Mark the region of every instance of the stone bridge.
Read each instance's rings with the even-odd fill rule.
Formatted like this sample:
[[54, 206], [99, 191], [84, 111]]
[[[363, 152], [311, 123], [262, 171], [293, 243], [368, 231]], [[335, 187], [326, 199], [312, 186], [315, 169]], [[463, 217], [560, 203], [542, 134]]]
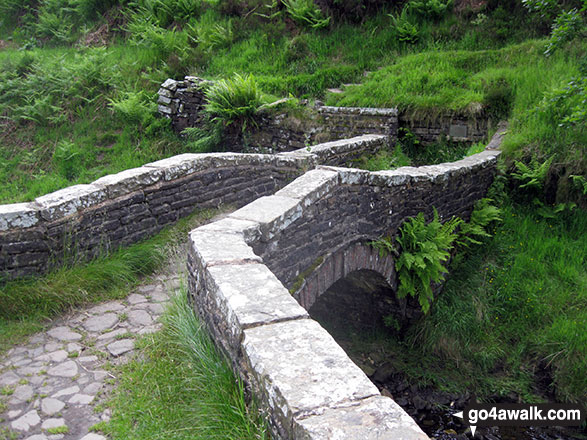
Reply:
[[61, 264], [72, 250], [77, 258], [90, 258], [104, 251], [142, 240], [198, 208], [229, 204], [240, 208], [222, 220], [195, 229], [189, 235], [188, 282], [190, 301], [215, 340], [268, 415], [272, 436], [283, 439], [427, 439], [412, 419], [392, 399], [384, 397], [323, 328], [309, 317], [307, 310], [331, 284], [357, 270], [367, 269], [379, 272], [394, 287], [394, 261], [390, 258], [380, 259], [366, 243], [385, 234], [394, 234], [405, 219], [422, 211], [430, 215], [434, 206], [443, 218], [469, 215], [475, 201], [483, 197], [493, 178], [501, 135], [497, 134], [485, 151], [457, 162], [416, 168], [406, 167], [390, 171], [371, 172], [340, 167], [367, 150], [373, 152], [386, 144], [389, 137], [371, 134], [274, 155], [225, 153], [180, 155], [43, 196], [32, 202], [0, 206], [0, 275], [6, 279], [38, 274]]
[[221, 220], [198, 228], [191, 232], [188, 259], [189, 292], [192, 303], [216, 341], [233, 362], [233, 366], [269, 414], [271, 432], [276, 439], [427, 439], [425, 435], [411, 418], [391, 399], [380, 395], [377, 389], [320, 325], [309, 317], [308, 311], [316, 299], [336, 281], [357, 270], [366, 269], [378, 271], [393, 288], [395, 275], [393, 258], [380, 259], [366, 243], [385, 234], [393, 235], [404, 220], [422, 211], [431, 217], [434, 206], [444, 220], [454, 216], [468, 217], [475, 201], [483, 197], [493, 179], [501, 135], [496, 135], [485, 151], [454, 163], [376, 172], [329, 166], [317, 166], [272, 195], [259, 198]]

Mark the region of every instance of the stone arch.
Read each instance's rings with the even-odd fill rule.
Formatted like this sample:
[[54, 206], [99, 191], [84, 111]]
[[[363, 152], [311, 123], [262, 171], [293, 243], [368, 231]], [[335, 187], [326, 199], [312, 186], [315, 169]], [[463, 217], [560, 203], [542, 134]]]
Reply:
[[342, 246], [325, 256], [320, 264], [304, 279], [302, 285], [292, 294], [298, 303], [307, 310], [311, 308], [317, 298], [325, 292], [337, 281], [358, 270], [368, 270], [376, 272], [383, 276], [392, 289], [396, 289], [395, 260], [390, 254], [380, 258], [378, 251], [364, 241], [357, 241], [346, 246]]

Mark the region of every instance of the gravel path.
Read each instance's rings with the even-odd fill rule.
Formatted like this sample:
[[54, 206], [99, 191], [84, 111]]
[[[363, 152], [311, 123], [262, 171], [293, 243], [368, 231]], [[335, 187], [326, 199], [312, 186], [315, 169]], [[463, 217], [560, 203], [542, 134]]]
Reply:
[[0, 360], [0, 398], [6, 403], [6, 410], [0, 416], [0, 438], [3, 430], [10, 432], [18, 439], [37, 440], [77, 439], [88, 440], [106, 440], [105, 436], [90, 432], [88, 428], [101, 421], [109, 421], [110, 409], [98, 410], [97, 404], [101, 402], [116, 378], [107, 371], [106, 365], [126, 361], [134, 351], [134, 337], [156, 331], [160, 328], [158, 320], [169, 298], [167, 293], [179, 289], [180, 283], [178, 272], [168, 268], [165, 273], [149, 279], [149, 284], [144, 284], [135, 289], [125, 300], [107, 302], [74, 312], [55, 321], [48, 331], [33, 336], [26, 344], [12, 348]]

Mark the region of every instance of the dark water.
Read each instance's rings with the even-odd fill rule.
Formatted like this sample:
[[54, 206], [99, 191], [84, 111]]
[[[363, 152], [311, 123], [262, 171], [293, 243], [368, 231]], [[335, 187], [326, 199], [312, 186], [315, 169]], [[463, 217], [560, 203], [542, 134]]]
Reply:
[[[385, 346], [390, 337], [388, 328], [382, 325], [382, 318], [402, 307], [402, 316], [407, 317], [402, 324], [408, 326], [416, 323], [420, 312], [417, 306], [410, 308], [409, 304], [399, 304], [394, 294], [389, 292], [389, 288], [381, 276], [370, 271], [357, 271], [354, 275], [336, 283], [316, 301], [310, 310], [310, 315], [325, 327], [355, 362], [370, 378], [383, 394], [392, 398], [410, 414], [419, 425], [432, 439], [445, 440], [454, 439], [463, 440], [472, 438], [470, 428], [462, 423], [461, 419], [451, 415], [462, 410], [472, 399], [471, 394], [452, 394], [429, 387], [419, 387], [408, 382], [401, 371], [396, 370], [395, 363], [389, 360], [397, 354]], [[474, 438], [478, 440], [564, 440], [587, 439], [586, 429], [530, 427], [525, 428], [509, 427], [493, 428], [478, 428]], [[501, 397], [494, 403], [519, 403], [516, 395]]]

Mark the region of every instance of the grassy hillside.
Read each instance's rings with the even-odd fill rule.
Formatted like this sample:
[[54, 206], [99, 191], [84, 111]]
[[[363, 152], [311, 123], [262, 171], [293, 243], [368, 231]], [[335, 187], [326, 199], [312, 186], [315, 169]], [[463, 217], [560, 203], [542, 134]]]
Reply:
[[[585, 219], [587, 167], [584, 148], [587, 143], [587, 53], [584, 0], [522, 1], [416, 0], [403, 1], [323, 0], [296, 0], [265, 2], [258, 0], [136, 0], [0, 0], [0, 181], [0, 203], [26, 201], [55, 190], [183, 152], [199, 152], [214, 147], [214, 142], [201, 143], [172, 133], [167, 120], [157, 117], [156, 93], [163, 80], [191, 74], [213, 79], [252, 74], [267, 100], [291, 95], [343, 106], [398, 106], [400, 110], [431, 118], [447, 113], [488, 114], [494, 120], [509, 119], [510, 127], [503, 145], [505, 159], [503, 191], [496, 192], [507, 220], [470, 260], [461, 264], [442, 297], [415, 335], [408, 356], [433, 369], [429, 359], [443, 358], [449, 367], [465, 364], [465, 375], [489, 379], [465, 383], [482, 393], [515, 391], [529, 397], [535, 372], [548, 370], [560, 400], [584, 399], [586, 370], [584, 337], [585, 309]], [[20, 318], [33, 326], [42, 318], [28, 306], [38, 303], [51, 312], [61, 304], [47, 299], [41, 284], [57, 285], [56, 293], [69, 271], [24, 284], [6, 285], [0, 293], [0, 301], [23, 286], [37, 292], [26, 305], [17, 303]], [[396, 155], [378, 157], [374, 166], [409, 163], [398, 147]], [[424, 152], [432, 160], [445, 160], [447, 145]], [[7, 334], [19, 334], [18, 323], [6, 320]], [[325, 89], [350, 83], [341, 94], [329, 94]], [[439, 382], [453, 380], [446, 370], [436, 373]], [[74, 286], [73, 303], [87, 301]], [[130, 264], [130, 282], [142, 272]], [[92, 280], [92, 265], [80, 281]]]

